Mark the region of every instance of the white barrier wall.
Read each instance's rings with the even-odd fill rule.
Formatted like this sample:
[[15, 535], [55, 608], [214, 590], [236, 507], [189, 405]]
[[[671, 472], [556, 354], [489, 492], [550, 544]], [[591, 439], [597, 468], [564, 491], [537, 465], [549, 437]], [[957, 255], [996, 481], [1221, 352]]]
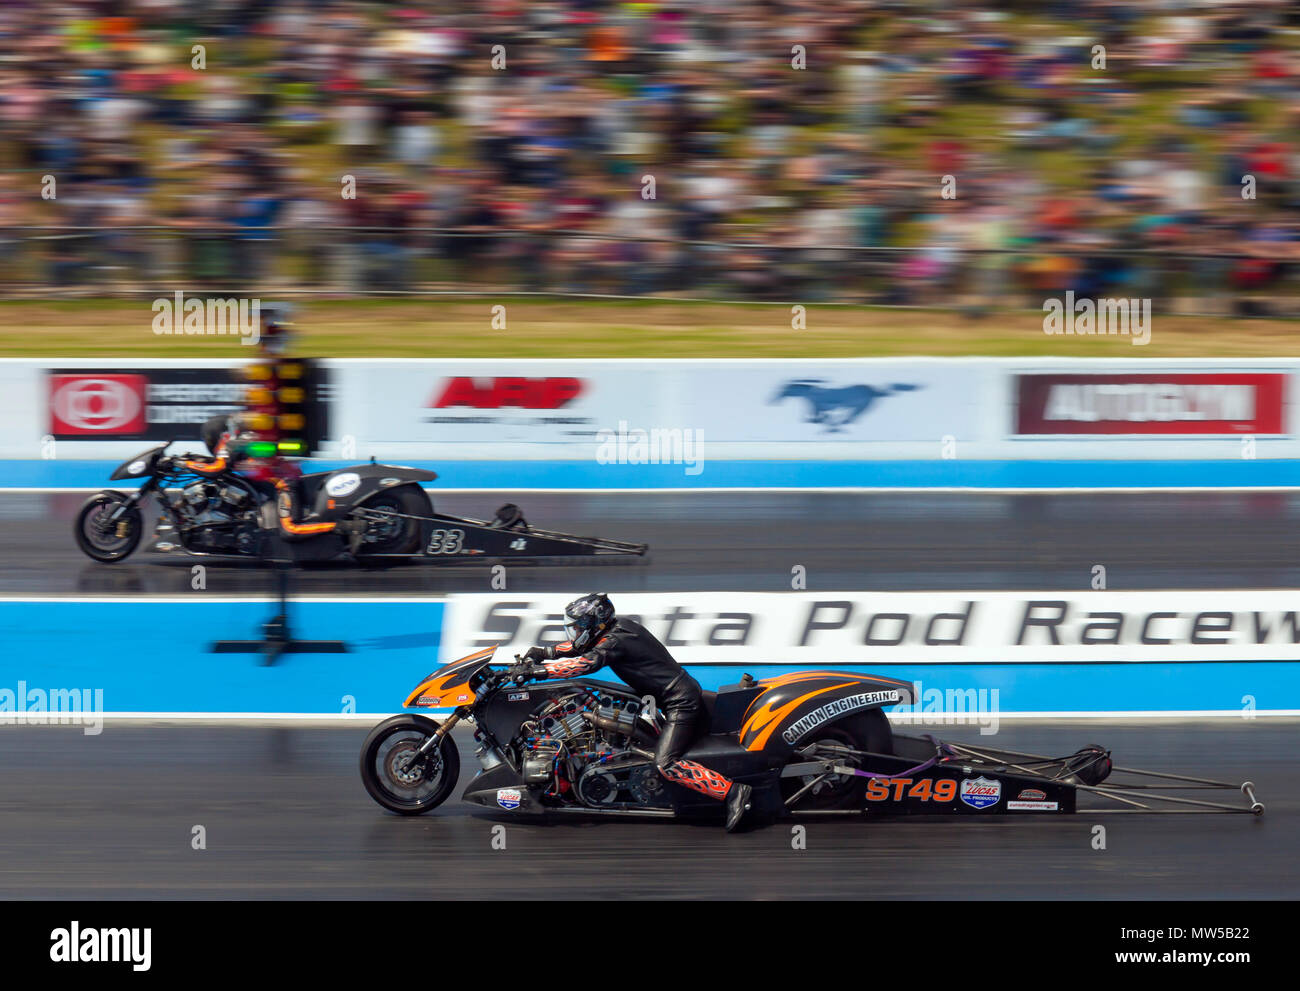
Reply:
[[715, 458], [864, 457], [910, 457], [920, 446], [934, 447], [942, 437], [958, 430], [969, 439], [991, 382], [989, 366], [964, 367], [957, 363], [889, 361], [844, 365], [825, 361], [494, 361], [411, 363], [403, 367], [355, 365], [340, 372], [339, 430], [386, 445], [394, 457], [436, 447], [440, 456], [455, 458], [500, 456], [590, 459], [598, 455], [603, 440], [616, 455], [620, 439], [627, 454], [642, 430], [650, 444], [659, 430], [660, 441], [701, 440]]
[[[1294, 398], [1299, 359], [1221, 360], [918, 359], [837, 360], [387, 360], [335, 359], [324, 362], [331, 380], [331, 438], [325, 456], [421, 460], [550, 460], [637, 459], [652, 446], [687, 456], [704, 452], [713, 460], [1165, 459], [1300, 458]], [[46, 458], [50, 437], [59, 444], [59, 458], [124, 458], [160, 434], [194, 442], [203, 415], [237, 406], [235, 361], [140, 360], [8, 359], [0, 362], [0, 459]]]
[[[1300, 660], [1300, 593], [1293, 590], [1137, 591], [1029, 592], [1017, 591], [895, 592], [653, 593], [615, 594], [619, 616], [636, 618], [669, 647], [679, 662], [695, 664], [928, 665], [1147, 664], [1175, 662], [1271, 662]], [[451, 594], [442, 636], [441, 656], [445, 662], [495, 644], [506, 654], [520, 653], [535, 644], [564, 642], [563, 609], [573, 594], [502, 594]]]

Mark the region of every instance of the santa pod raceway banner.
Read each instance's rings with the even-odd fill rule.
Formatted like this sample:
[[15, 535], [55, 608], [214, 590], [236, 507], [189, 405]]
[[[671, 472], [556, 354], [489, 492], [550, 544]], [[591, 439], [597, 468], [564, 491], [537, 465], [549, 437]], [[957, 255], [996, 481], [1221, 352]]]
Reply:
[[[968, 711], [1016, 713], [1081, 713], [1300, 714], [1300, 591], [1228, 591], [847, 593], [645, 593], [612, 595], [618, 614], [642, 621], [708, 690], [739, 681], [743, 672], [768, 678], [802, 668], [856, 670], [915, 682], [918, 705], [890, 711], [899, 714]], [[563, 641], [562, 610], [571, 595], [502, 593], [450, 595], [439, 657], [445, 662], [488, 646], [498, 646], [496, 659], [503, 664], [533, 644]]]
[[[634, 593], [612, 596], [619, 614], [640, 620], [685, 664], [793, 663], [803, 665], [928, 663], [957, 665], [988, 661], [1005, 664], [1249, 661], [1300, 662], [1300, 592], [1292, 591], [1169, 591], [1023, 592], [944, 592]], [[573, 596], [562, 594], [452, 594], [440, 652], [446, 661], [494, 644], [513, 655], [535, 644], [564, 642], [563, 607]]]

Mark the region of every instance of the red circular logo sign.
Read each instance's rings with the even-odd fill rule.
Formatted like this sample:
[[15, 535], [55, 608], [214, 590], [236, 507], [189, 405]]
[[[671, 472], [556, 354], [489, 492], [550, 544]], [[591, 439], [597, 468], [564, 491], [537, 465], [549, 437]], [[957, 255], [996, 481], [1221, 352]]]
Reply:
[[145, 390], [148, 383], [143, 375], [52, 375], [50, 383], [51, 432], [54, 436], [96, 434], [128, 434], [144, 432]]

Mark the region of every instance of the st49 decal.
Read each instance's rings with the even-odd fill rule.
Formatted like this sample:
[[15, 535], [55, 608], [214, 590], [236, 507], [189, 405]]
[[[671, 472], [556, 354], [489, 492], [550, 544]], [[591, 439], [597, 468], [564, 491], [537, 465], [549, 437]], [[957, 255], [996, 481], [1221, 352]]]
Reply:
[[867, 801], [899, 801], [910, 800], [926, 802], [951, 802], [957, 797], [958, 785], [956, 779], [944, 778], [937, 779], [925, 778], [873, 778], [868, 781], [866, 795]]

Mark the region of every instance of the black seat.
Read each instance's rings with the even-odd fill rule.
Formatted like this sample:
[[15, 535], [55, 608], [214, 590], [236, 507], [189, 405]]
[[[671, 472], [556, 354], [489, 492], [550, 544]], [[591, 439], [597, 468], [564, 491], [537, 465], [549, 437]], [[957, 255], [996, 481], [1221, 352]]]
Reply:
[[722, 734], [738, 732], [742, 724], [744, 715], [755, 698], [765, 690], [752, 680], [722, 687], [719, 692], [705, 692], [705, 707], [709, 717], [709, 733]]
[[503, 505], [496, 510], [495, 519], [489, 524], [493, 529], [517, 529], [528, 530], [528, 525], [518, 505], [508, 503]]

